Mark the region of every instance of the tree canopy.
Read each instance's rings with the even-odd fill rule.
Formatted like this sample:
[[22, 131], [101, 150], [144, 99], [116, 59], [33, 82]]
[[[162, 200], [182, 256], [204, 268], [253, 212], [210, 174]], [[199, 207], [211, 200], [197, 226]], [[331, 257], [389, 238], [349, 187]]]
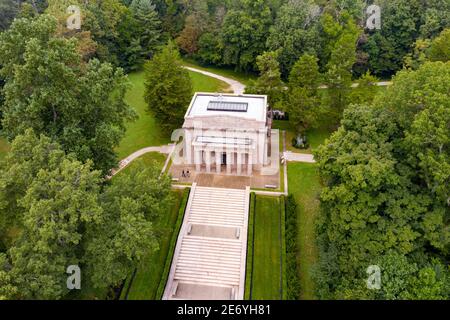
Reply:
[[[354, 105], [345, 110], [341, 126], [326, 144], [318, 148], [316, 156], [322, 177], [328, 182], [321, 196], [322, 209], [318, 231], [321, 250], [319, 268], [319, 291], [321, 297], [365, 297], [366, 268], [391, 251], [406, 258], [409, 265], [416, 263], [420, 274], [420, 281], [427, 281], [430, 286], [445, 280], [446, 285], [431, 289], [433, 298], [448, 295], [448, 269], [441, 268], [444, 276], [431, 272], [431, 268], [445, 262], [444, 257], [448, 255], [449, 233], [447, 224], [449, 213], [450, 154], [449, 149], [450, 127], [448, 89], [450, 70], [448, 63], [426, 63], [416, 71], [402, 71], [395, 77], [393, 86], [384, 93], [375, 97], [373, 105], [361, 104]], [[424, 292], [409, 292], [405, 286], [400, 294], [417, 299], [423, 297]], [[400, 281], [402, 275], [398, 274], [397, 278], [390, 281]]]
[[79, 265], [85, 278], [84, 283], [91, 283], [94, 287], [105, 288], [118, 285], [137, 265], [145, 254], [158, 249], [158, 226], [154, 223], [158, 217], [166, 212], [170, 196], [170, 177], [160, 176], [159, 170], [153, 167], [138, 166], [130, 169], [129, 174], [114, 179], [110, 185], [104, 186], [101, 172], [93, 169], [92, 162], [81, 163], [73, 154], [66, 154], [59, 145], [43, 135], [37, 137], [31, 129], [15, 139], [0, 172], [0, 214], [2, 227], [15, 227], [21, 230], [5, 253], [0, 253], [0, 296], [7, 298], [42, 299], [58, 299], [67, 295], [66, 280], [66, 268], [71, 265]]
[[29, 128], [33, 128], [38, 134], [43, 133], [59, 142], [66, 152], [74, 152], [80, 161], [93, 160], [96, 168], [101, 169], [105, 172], [114, 167], [117, 161], [114, 151], [124, 134], [126, 121], [136, 118], [135, 113], [123, 100], [127, 87], [127, 79], [122, 70], [118, 69], [107, 63], [101, 63], [94, 58], [87, 63], [81, 62], [81, 57], [76, 49], [77, 45], [75, 38], [66, 39], [56, 36], [56, 19], [47, 15], [42, 15], [36, 19], [21, 19], [14, 22], [10, 29], [0, 35], [0, 73], [6, 82], [3, 92], [5, 97], [2, 123], [4, 132], [11, 140]]

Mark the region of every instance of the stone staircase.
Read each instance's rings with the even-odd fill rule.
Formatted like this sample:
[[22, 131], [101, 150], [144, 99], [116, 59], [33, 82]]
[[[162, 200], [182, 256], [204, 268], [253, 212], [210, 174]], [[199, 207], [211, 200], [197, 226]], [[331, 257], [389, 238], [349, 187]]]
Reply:
[[163, 299], [243, 299], [244, 290], [247, 237], [248, 208], [249, 204], [249, 188], [242, 190], [198, 187], [194, 183], [192, 187], [182, 227], [180, 231], [169, 277]]

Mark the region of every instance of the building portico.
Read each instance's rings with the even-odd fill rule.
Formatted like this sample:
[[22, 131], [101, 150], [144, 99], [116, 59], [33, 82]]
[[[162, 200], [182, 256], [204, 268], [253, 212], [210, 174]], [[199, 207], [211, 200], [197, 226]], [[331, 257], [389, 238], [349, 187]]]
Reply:
[[183, 127], [184, 135], [183, 157], [185, 165], [195, 165], [195, 171], [211, 174], [220, 174], [244, 176], [251, 176], [255, 170], [259, 170], [268, 163], [268, 144], [270, 132], [267, 115], [267, 97], [258, 95], [242, 95], [222, 94], [196, 93], [186, 114]]
[[226, 174], [231, 175], [233, 171], [238, 175], [252, 175], [253, 171], [253, 154], [247, 151], [215, 149], [207, 148], [194, 148], [195, 160], [195, 168], [197, 172], [202, 172], [204, 167], [206, 173]]

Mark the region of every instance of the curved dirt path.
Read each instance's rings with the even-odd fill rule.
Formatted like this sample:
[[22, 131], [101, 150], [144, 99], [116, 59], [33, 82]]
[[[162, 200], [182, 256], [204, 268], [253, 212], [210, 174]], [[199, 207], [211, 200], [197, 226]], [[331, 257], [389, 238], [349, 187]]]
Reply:
[[229, 78], [210, 72], [194, 68], [193, 67], [183, 66], [187, 70], [205, 75], [222, 81], [230, 85], [230, 86], [235, 94], [244, 94], [246, 86], [240, 82], [236, 80]]

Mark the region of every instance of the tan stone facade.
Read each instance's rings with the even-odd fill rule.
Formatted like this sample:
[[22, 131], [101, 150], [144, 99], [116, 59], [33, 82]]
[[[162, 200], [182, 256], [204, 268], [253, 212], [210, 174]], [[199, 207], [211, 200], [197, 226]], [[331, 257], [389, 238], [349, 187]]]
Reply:
[[[267, 164], [268, 159], [269, 131], [267, 113], [267, 97], [254, 95], [218, 95], [197, 93], [194, 97], [186, 114], [183, 127], [184, 135], [183, 157], [186, 165], [195, 165], [196, 172], [217, 173], [242, 176], [252, 174], [254, 170], [259, 170]], [[220, 110], [208, 110], [204, 103], [211, 103], [211, 100], [216, 108], [222, 101], [233, 108], [233, 103], [246, 106], [246, 111]], [[197, 100], [200, 95], [203, 101]]]

